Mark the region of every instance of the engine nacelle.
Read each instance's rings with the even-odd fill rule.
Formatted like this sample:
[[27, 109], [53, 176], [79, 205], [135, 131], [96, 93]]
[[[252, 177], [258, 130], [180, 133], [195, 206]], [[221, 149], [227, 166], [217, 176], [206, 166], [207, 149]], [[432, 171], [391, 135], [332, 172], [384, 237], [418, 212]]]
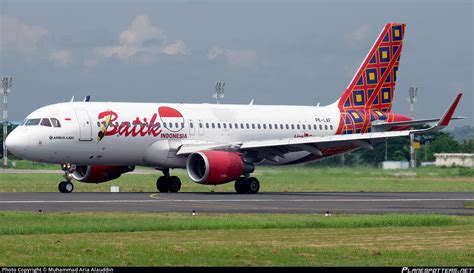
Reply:
[[81, 166], [76, 166], [72, 174], [73, 178], [81, 182], [90, 183], [100, 183], [116, 179], [120, 177], [124, 173], [130, 172], [134, 170], [135, 166], [111, 166], [89, 165], [83, 165]]
[[253, 164], [243, 162], [241, 155], [235, 152], [215, 151], [206, 150], [194, 153], [188, 156], [186, 167], [187, 169], [188, 176], [196, 183], [213, 185], [222, 184], [238, 179], [243, 174], [254, 172], [254, 168]]

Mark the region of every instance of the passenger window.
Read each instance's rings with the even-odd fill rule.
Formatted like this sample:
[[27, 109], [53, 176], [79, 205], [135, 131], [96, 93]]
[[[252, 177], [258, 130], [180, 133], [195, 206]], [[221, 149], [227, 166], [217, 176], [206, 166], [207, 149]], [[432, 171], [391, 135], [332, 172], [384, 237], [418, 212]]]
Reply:
[[223, 128], [226, 129], [227, 128], [227, 124], [225, 123], [223, 123]]
[[201, 123], [199, 123], [199, 128], [203, 128], [203, 124]]
[[304, 131], [306, 128], [306, 127], [303, 123], [302, 128]]
[[325, 130], [328, 130], [328, 126], [326, 124], [325, 126]]
[[291, 129], [294, 130], [295, 128], [294, 124], [291, 124]]
[[229, 128], [232, 129], [232, 123], [229, 123]]
[[289, 125], [287, 123], [286, 125], [286, 129], [288, 130], [289, 129]]
[[263, 124], [263, 129], [266, 129], [266, 124]]
[[51, 127], [52, 126], [49, 119], [47, 118], [43, 118], [41, 121], [41, 126]]
[[331, 125], [330, 124], [330, 129], [333, 130], [333, 126]]
[[244, 130], [244, 126], [243, 123], [240, 124], [242, 130], [243, 128]]
[[257, 124], [257, 128], [260, 129], [261, 129], [261, 128], [260, 124]]
[[283, 130], [284, 126], [283, 128], [283, 124], [280, 124], [280, 129]]
[[233, 124], [236, 126], [233, 128], [238, 129], [238, 123]]
[[[190, 128], [194, 128], [194, 127], [193, 123], [190, 123]], [[164, 123], [165, 125], [166, 125], [166, 123]], [[166, 127], [166, 126], [165, 126], [165, 127]]]
[[179, 124], [177, 123], [175, 123], [175, 127], [178, 128], [179, 128]]
[[250, 129], [250, 127], [248, 123], [246, 125], [247, 130], [248, 129]]
[[315, 123], [313, 126], [314, 131], [315, 130], [317, 130], [317, 125]]
[[255, 124], [252, 124], [252, 129], [255, 129]]
[[214, 129], [215, 128], [215, 124], [213, 123], [211, 123], [212, 128]]
[[204, 124], [206, 125], [206, 128], [209, 128], [209, 123]]
[[183, 127], [184, 129], [184, 125], [185, 125], [183, 121], [181, 124], [182, 129]]
[[169, 128], [173, 128], [173, 125], [170, 121], [169, 126]]
[[269, 129], [272, 129], [272, 124], [269, 124]]
[[319, 124], [319, 129], [322, 130], [323, 129], [321, 124], [320, 126]]
[[221, 127], [221, 125], [222, 124], [218, 123], [217, 124], [218, 129], [222, 128]]

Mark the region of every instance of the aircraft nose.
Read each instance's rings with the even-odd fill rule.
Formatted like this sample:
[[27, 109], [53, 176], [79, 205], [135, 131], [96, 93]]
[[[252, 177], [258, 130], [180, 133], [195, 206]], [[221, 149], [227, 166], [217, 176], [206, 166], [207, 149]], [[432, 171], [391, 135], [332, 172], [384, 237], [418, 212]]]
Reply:
[[13, 130], [7, 137], [5, 144], [6, 144], [7, 148], [8, 151], [17, 156], [21, 157], [25, 152], [27, 148], [28, 144], [28, 137], [26, 133], [17, 130]]

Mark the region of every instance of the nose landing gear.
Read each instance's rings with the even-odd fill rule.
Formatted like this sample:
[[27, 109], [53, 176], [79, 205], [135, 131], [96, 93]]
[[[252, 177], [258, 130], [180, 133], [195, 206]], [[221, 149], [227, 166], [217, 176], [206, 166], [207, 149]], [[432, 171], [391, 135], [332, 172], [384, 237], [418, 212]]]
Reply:
[[162, 171], [164, 175], [158, 178], [156, 185], [159, 192], [171, 192], [173, 193], [178, 192], [181, 188], [181, 182], [178, 176], [170, 176], [169, 171], [169, 169], [163, 169]]
[[58, 184], [58, 188], [59, 192], [64, 193], [70, 193], [74, 190], [74, 186], [72, 182], [71, 183], [72, 177], [72, 172], [74, 171], [74, 167], [71, 164], [67, 163], [68, 164], [63, 164], [61, 165], [62, 169], [64, 172], [64, 177], [66, 180], [67, 181], [63, 181]]

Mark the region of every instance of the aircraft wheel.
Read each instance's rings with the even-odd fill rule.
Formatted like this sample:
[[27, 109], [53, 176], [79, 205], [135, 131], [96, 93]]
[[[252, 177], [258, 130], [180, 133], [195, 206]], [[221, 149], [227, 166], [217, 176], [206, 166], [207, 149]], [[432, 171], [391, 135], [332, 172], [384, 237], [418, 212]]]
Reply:
[[246, 179], [246, 187], [247, 193], [254, 194], [258, 193], [260, 187], [258, 179], [254, 177], [249, 177], [251, 178]]
[[59, 192], [64, 193], [65, 192], [64, 189], [64, 183], [66, 182], [62, 181], [64, 182], [60, 182], [58, 185], [58, 188]]
[[167, 180], [165, 176], [160, 176], [162, 177], [159, 177], [156, 183], [157, 188], [159, 192], [168, 192], [168, 185]]
[[179, 192], [179, 191], [181, 188], [181, 182], [178, 176], [172, 176], [167, 179], [167, 184], [169, 191], [170, 192], [174, 193]]
[[71, 193], [74, 189], [74, 185], [69, 181], [61, 181], [58, 186], [58, 190], [62, 193]]
[[239, 177], [235, 182], [234, 187], [236, 192], [240, 194], [246, 193], [246, 181], [245, 177]]

